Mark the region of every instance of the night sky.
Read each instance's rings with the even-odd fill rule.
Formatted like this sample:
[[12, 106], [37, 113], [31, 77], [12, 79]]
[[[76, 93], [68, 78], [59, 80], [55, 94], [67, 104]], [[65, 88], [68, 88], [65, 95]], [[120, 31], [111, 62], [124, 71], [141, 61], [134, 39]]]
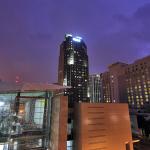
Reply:
[[119, 61], [130, 63], [137, 59], [150, 54], [150, 0], [73, 0], [0, 0], [0, 77], [4, 80], [15, 80], [15, 76], [18, 75], [26, 82], [56, 82], [57, 80], [58, 61], [59, 53], [59, 44], [63, 41], [65, 33], [71, 33], [82, 37], [87, 45], [88, 49], [90, 73], [99, 73], [105, 71], [108, 65], [114, 62]]

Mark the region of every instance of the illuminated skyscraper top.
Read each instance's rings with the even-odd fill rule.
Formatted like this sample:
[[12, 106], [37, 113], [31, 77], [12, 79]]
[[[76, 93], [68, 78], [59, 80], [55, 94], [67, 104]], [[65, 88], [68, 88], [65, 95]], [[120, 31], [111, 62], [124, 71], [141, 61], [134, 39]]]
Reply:
[[62, 85], [65, 85], [70, 86], [73, 88], [68, 92], [65, 93], [69, 95], [69, 100], [70, 102], [77, 101], [88, 101], [87, 95], [88, 81], [88, 74], [89, 76], [88, 69], [88, 63], [87, 48], [82, 38], [77, 36], [75, 37], [74, 37], [70, 34], [66, 34], [65, 37], [65, 39], [60, 46], [59, 66], [58, 78], [58, 82]]

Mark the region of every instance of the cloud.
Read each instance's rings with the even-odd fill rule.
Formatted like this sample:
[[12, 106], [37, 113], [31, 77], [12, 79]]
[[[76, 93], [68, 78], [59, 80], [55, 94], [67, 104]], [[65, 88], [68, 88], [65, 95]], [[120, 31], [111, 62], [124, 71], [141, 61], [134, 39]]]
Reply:
[[148, 3], [139, 8], [137, 10], [134, 14], [134, 17], [138, 18], [136, 19], [140, 19], [144, 21], [145, 21], [146, 18], [146, 20], [149, 19], [150, 9], [150, 3]]
[[122, 23], [123, 28], [122, 32], [124, 35], [124, 31], [126, 31], [130, 34], [132, 38], [136, 38], [135, 39], [140, 41], [141, 42], [150, 42], [150, 21], [149, 17], [150, 11], [150, 3], [148, 3], [144, 5], [136, 10], [132, 16], [128, 17], [124, 15], [119, 15], [116, 17], [118, 22], [118, 23]]
[[150, 55], [150, 21], [149, 17], [150, 11], [150, 3], [148, 3], [138, 8], [137, 8], [135, 12], [129, 15], [122, 14], [118, 14], [112, 15], [113, 19], [111, 23], [111, 27], [108, 27], [107, 32], [106, 31], [97, 37], [97, 39], [94, 43], [92, 48], [93, 50], [91, 54], [90, 55], [90, 61], [91, 69], [90, 67], [91, 72], [100, 72], [97, 70], [105, 71], [108, 65], [117, 61], [123, 61], [121, 62], [131, 63], [136, 59], [149, 55]]

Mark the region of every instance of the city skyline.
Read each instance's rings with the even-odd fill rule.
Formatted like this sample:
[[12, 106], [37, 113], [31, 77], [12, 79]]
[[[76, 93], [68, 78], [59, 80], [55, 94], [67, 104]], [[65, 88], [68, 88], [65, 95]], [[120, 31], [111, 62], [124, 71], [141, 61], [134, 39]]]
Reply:
[[68, 1], [56, 2], [58, 1], [28, 1], [30, 0], [22, 1], [15, 0], [13, 1], [6, 1], [2, 0], [0, 3], [0, 18], [1, 22], [0, 29], [0, 49], [1, 53], [0, 58], [0, 78], [7, 80], [15, 80], [15, 76], [21, 76], [25, 82], [57, 82], [57, 77], [59, 50], [59, 45], [65, 34], [66, 33], [71, 33], [82, 37], [87, 44], [88, 49], [90, 74], [104, 72], [108, 65], [116, 61], [121, 61], [127, 63], [131, 63], [135, 60], [141, 58], [150, 54], [149, 38], [149, 28], [150, 20], [149, 22], [150, 4], [148, 0], [138, 1], [130, 1], [120, 2], [119, 0], [115, 1], [92, 1], [80, 2], [80, 6], [77, 0], [76, 3]]

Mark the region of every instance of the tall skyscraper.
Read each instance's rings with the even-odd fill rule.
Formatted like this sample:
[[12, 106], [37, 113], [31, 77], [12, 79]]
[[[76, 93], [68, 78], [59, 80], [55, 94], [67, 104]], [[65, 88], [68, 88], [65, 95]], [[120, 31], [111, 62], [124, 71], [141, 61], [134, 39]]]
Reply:
[[74, 146], [74, 102], [85, 102], [89, 101], [88, 94], [87, 96], [88, 86], [89, 71], [88, 68], [88, 62], [87, 47], [81, 37], [74, 37], [70, 34], [66, 34], [64, 40], [60, 46], [59, 66], [58, 75], [58, 83], [62, 85], [70, 86], [72, 88], [66, 90], [64, 94], [68, 96], [68, 107], [69, 105], [68, 114], [68, 122], [67, 126], [68, 130], [67, 137], [67, 150], [72, 150]]
[[88, 67], [88, 62], [87, 47], [82, 38], [77, 36], [75, 37], [69, 34], [66, 34], [64, 40], [60, 46], [59, 66], [58, 76], [58, 80], [59, 84], [64, 85], [71, 86], [71, 87], [70, 91], [66, 91], [66, 93], [69, 97], [69, 103], [73, 103], [73, 101], [88, 101], [87, 91], [88, 87], [88, 78], [89, 74]]
[[101, 102], [102, 87], [101, 79], [101, 75], [99, 74], [92, 74], [94, 75], [90, 75], [89, 78], [89, 90], [90, 102], [96, 103]]

